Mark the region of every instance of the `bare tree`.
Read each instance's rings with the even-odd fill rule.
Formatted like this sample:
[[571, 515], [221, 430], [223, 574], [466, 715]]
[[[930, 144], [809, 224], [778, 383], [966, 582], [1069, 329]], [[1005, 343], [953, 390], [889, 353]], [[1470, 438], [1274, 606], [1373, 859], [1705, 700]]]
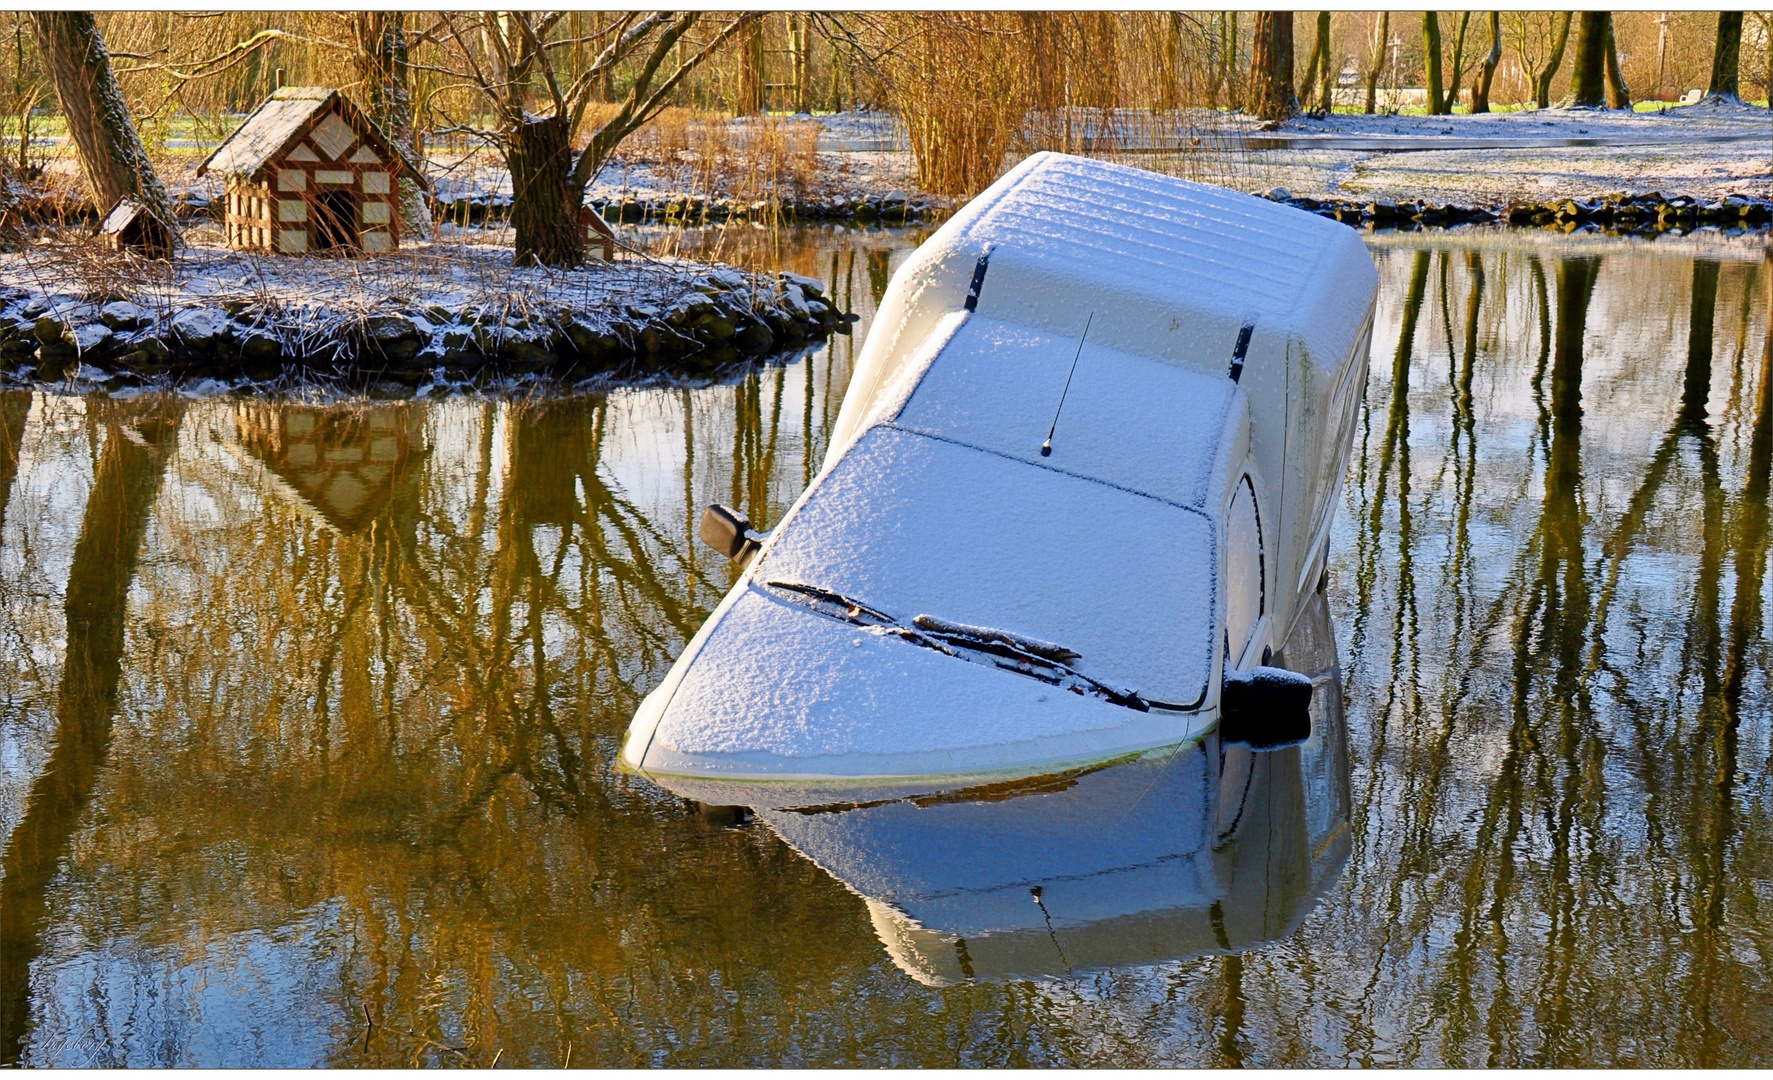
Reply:
[[1708, 98], [1734, 101], [1739, 99], [1739, 72], [1743, 17], [1743, 11], [1719, 11]]
[[1535, 96], [1538, 109], [1548, 108], [1550, 104], [1550, 90], [1553, 79], [1562, 61], [1572, 19], [1572, 12], [1557, 12], [1552, 35], [1552, 47], [1547, 61], [1535, 80]]
[[14, 13], [13, 44], [14, 55], [9, 90], [9, 114], [18, 118], [19, 140], [16, 168], [21, 175], [29, 168], [29, 152], [31, 140], [32, 114], [45, 95], [47, 88], [40, 73], [28, 69], [25, 39], [28, 34], [23, 13]]
[[94, 202], [101, 214], [124, 197], [135, 198], [170, 226], [176, 221], [166, 189], [153, 169], [121, 89], [111, 69], [110, 57], [90, 11], [31, 12], [30, 18], [39, 53], [55, 90]]
[[1605, 106], [1606, 47], [1610, 29], [1610, 12], [1585, 11], [1580, 14], [1570, 91], [1563, 103], [1565, 107], [1598, 108]]
[[1330, 70], [1331, 45], [1330, 34], [1331, 11], [1318, 11], [1314, 47], [1301, 87], [1301, 101], [1310, 104], [1315, 94], [1314, 112], [1327, 117], [1333, 112], [1333, 82]]
[[1265, 121], [1274, 122], [1298, 114], [1298, 102], [1294, 91], [1293, 68], [1293, 12], [1257, 12], [1250, 72], [1254, 94], [1253, 114]]
[[1763, 95], [1769, 99], [1769, 104], [1773, 106], [1773, 12], [1757, 12], [1751, 14], [1756, 24], [1761, 45], [1765, 54], [1765, 65], [1759, 80]]
[[1431, 115], [1441, 115], [1448, 111], [1443, 89], [1441, 38], [1437, 12], [1425, 11], [1423, 15], [1423, 33], [1425, 52], [1425, 81], [1428, 110]]
[[1450, 68], [1450, 77], [1445, 95], [1445, 110], [1448, 115], [1457, 103], [1467, 62], [1465, 50], [1472, 12], [1461, 12], [1457, 29]]
[[1389, 31], [1389, 11], [1382, 11], [1375, 30], [1373, 48], [1366, 78], [1365, 114], [1375, 113], [1377, 85], [1385, 62]]
[[1607, 33], [1606, 49], [1607, 57], [1607, 98], [1609, 108], [1629, 110], [1633, 107], [1632, 96], [1623, 74], [1618, 51], [1614, 22], [1609, 14]]
[[[453, 67], [439, 69], [479, 89], [493, 107], [496, 128], [476, 133], [500, 148], [512, 178], [516, 258], [520, 261], [570, 268], [583, 262], [586, 240], [581, 211], [585, 190], [620, 142], [664, 108], [680, 82], [735, 34], [757, 23], [760, 13], [739, 14], [726, 20], [691, 53], [677, 47], [708, 22], [700, 12], [624, 13], [616, 24], [610, 43], [588, 67], [568, 82], [559, 73], [551, 57], [572, 44], [571, 38], [553, 36], [565, 12], [443, 13], [438, 36], [454, 43]], [[592, 133], [585, 148], [575, 155], [572, 145], [588, 121], [589, 106], [608, 71], [627, 60], [633, 83], [612, 114]]]
[[1318, 45], [1321, 52], [1322, 60], [1319, 75], [1319, 107], [1324, 116], [1331, 116], [1334, 111], [1334, 90], [1339, 72], [1333, 73], [1331, 68], [1332, 56], [1331, 12], [1320, 10], [1318, 18]]
[[755, 115], [764, 113], [767, 104], [765, 98], [766, 75], [763, 25], [761, 19], [753, 21], [738, 33], [739, 85], [734, 110], [738, 115]]
[[1473, 114], [1490, 112], [1490, 96], [1495, 73], [1502, 57], [1502, 38], [1499, 12], [1491, 11], [1488, 15], [1490, 35], [1490, 48], [1481, 67], [1478, 78], [1473, 82], [1471, 110]]

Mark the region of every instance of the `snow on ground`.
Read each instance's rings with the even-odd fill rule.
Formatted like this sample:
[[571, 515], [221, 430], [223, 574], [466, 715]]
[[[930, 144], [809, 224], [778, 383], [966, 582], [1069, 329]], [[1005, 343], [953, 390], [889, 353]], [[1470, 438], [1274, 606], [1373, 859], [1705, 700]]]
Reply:
[[710, 275], [742, 285], [739, 272], [673, 259], [634, 258], [564, 270], [515, 266], [511, 249], [503, 244], [445, 241], [406, 244], [393, 254], [344, 259], [298, 258], [260, 254], [224, 248], [219, 228], [208, 225], [189, 230], [169, 273], [152, 267], [130, 273], [113, 260], [80, 257], [78, 248], [39, 244], [20, 253], [0, 256], [0, 286], [42, 295], [120, 295], [161, 313], [241, 301], [276, 317], [276, 321], [317, 325], [355, 321], [377, 312], [442, 308], [452, 313], [471, 308], [515, 316], [562, 308], [619, 313], [631, 305], [661, 310]]
[[[815, 167], [801, 194], [816, 196], [884, 194], [894, 190], [909, 191], [913, 188], [914, 165], [903, 128], [887, 113], [863, 111], [816, 116], [776, 116], [768, 119], [791, 133], [797, 125], [816, 125]], [[652, 160], [640, 147], [623, 147], [604, 168], [587, 191], [587, 199], [617, 200], [683, 193], [752, 197], [789, 194], [795, 178], [785, 175], [772, 182], [750, 169], [744, 143], [755, 136], [759, 118], [739, 117], [726, 120], [726, 138], [732, 160], [725, 175], [710, 192], [692, 154], [681, 154], [676, 162]], [[497, 154], [484, 150], [467, 154], [432, 152], [428, 157], [437, 197], [446, 203], [459, 198], [509, 198], [512, 189], [508, 172]]]
[[[1497, 206], [1514, 201], [1650, 192], [1710, 199], [1733, 193], [1773, 196], [1773, 112], [1754, 106], [1705, 103], [1661, 112], [1561, 109], [1455, 117], [1339, 115], [1325, 119], [1302, 118], [1289, 122], [1273, 135], [1303, 137], [1289, 147], [1248, 151], [1252, 172], [1299, 195]], [[1409, 148], [1393, 152], [1374, 148], [1390, 141]]]

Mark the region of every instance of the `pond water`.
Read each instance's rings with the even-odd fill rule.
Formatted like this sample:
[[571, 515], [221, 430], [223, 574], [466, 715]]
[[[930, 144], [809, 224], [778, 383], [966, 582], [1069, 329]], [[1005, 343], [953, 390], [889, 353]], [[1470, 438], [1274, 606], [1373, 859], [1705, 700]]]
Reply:
[[[1179, 888], [1174, 917], [1090, 938], [1054, 892], [1015, 909], [1034, 927], [1020, 952], [908, 925], [865, 896], [882, 867], [832, 853], [825, 819], [734, 821], [613, 769], [629, 715], [732, 581], [732, 570], [693, 540], [701, 506], [723, 500], [772, 525], [815, 472], [873, 308], [914, 233], [729, 231], [684, 245], [817, 276], [860, 321], [855, 335], [716, 385], [647, 387], [578, 398], [302, 405], [230, 398], [0, 396], [0, 1062], [36, 1065], [660, 1065], [1765, 1064], [1773, 1060], [1773, 814], [1767, 524], [1773, 405], [1768, 312], [1773, 266], [1752, 246], [1451, 233], [1374, 236], [1382, 284], [1366, 401], [1337, 522], [1325, 595], [1345, 692], [1308, 747], [1244, 762], [1242, 845]], [[1225, 825], [1161, 812], [1187, 765], [999, 800], [991, 829], [1050, 794], [1131, 846]], [[900, 807], [897, 828], [953, 825], [946, 842], [966, 848], [971, 808]]]

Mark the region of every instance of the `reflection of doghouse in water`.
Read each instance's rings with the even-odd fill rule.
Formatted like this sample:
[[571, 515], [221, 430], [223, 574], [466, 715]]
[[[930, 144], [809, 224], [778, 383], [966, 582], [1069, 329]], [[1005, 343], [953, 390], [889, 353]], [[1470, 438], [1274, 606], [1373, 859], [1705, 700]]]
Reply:
[[340, 532], [350, 534], [362, 530], [388, 505], [396, 489], [422, 457], [422, 425], [420, 411], [407, 404], [327, 408], [242, 401], [236, 406], [235, 417], [241, 445], [268, 468], [297, 504], [314, 511]]
[[398, 246], [401, 229], [398, 201], [399, 182], [403, 177], [429, 188], [419, 165], [392, 143], [356, 106], [336, 91], [315, 87], [285, 87], [274, 92], [197, 170], [199, 177], [213, 171], [227, 177], [226, 235], [230, 248], [294, 254], [310, 252], [386, 252]]

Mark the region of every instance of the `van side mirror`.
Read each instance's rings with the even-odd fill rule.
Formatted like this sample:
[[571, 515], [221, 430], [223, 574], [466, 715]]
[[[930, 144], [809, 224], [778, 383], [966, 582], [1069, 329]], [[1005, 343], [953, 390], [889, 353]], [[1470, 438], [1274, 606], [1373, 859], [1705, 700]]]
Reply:
[[1227, 671], [1222, 683], [1220, 698], [1220, 733], [1222, 741], [1248, 744], [1253, 750], [1272, 750], [1305, 742], [1311, 735], [1310, 706], [1313, 690], [1311, 677], [1275, 667], [1259, 666], [1247, 672]]
[[765, 536], [753, 531], [747, 517], [740, 511], [718, 504], [712, 504], [705, 509], [698, 532], [702, 541], [719, 553], [743, 566], [747, 564], [759, 548]]

